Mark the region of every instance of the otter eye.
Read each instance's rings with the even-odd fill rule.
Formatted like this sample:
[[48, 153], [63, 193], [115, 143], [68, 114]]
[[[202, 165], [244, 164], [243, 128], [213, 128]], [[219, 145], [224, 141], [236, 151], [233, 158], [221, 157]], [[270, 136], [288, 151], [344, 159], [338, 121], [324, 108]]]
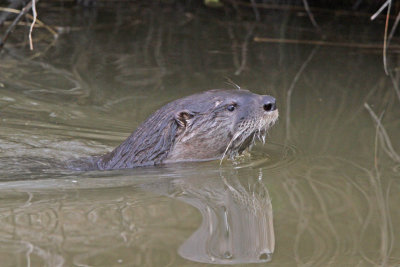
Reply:
[[232, 105], [228, 105], [227, 108], [228, 111], [233, 112], [235, 110], [236, 106], [235, 104], [230, 104]]

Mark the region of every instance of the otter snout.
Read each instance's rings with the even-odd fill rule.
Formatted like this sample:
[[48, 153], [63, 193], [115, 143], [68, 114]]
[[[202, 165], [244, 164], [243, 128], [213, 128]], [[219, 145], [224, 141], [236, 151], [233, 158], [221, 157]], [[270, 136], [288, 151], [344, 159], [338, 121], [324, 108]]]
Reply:
[[268, 112], [269, 112], [273, 111], [277, 109], [276, 104], [276, 99], [274, 97], [266, 95], [267, 96], [263, 96], [263, 109]]

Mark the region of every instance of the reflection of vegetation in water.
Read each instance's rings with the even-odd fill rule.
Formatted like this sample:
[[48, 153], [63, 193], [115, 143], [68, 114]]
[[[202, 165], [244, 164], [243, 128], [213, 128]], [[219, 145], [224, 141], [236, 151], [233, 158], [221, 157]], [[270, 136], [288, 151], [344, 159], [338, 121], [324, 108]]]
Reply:
[[[112, 266], [118, 264], [125, 266], [167, 266], [177, 261], [176, 248], [182, 239], [176, 225], [190, 225], [193, 221], [193, 214], [177, 202], [173, 207], [168, 203], [160, 199], [138, 193], [133, 194], [134, 189], [108, 188], [104, 190], [94, 190], [82, 191], [68, 190], [64, 192], [53, 190], [18, 192], [3, 194], [0, 210], [0, 222], [2, 227], [0, 231], [1, 244], [0, 255], [3, 266], [100, 266]], [[179, 214], [171, 217], [175, 210], [179, 210]], [[79, 198], [79, 194], [84, 194], [85, 198]], [[146, 200], [146, 205], [139, 204]]]
[[[32, 182], [26, 187], [26, 182], [13, 182], [2, 185], [2, 197], [0, 209], [0, 237], [4, 245], [0, 250], [0, 257], [8, 252], [11, 256], [2, 259], [2, 264], [14, 266], [17, 261], [22, 264], [58, 266], [65, 265], [89, 265], [122, 263], [127, 266], [158, 266], [163, 265], [182, 266], [191, 265], [188, 261], [179, 258], [176, 252], [179, 247], [183, 256], [191, 260], [211, 262], [239, 263], [268, 261], [274, 249], [274, 235], [272, 221], [272, 209], [268, 192], [260, 176], [242, 179], [228, 169], [220, 176], [218, 170], [205, 171], [203, 176], [194, 177], [170, 178], [174, 174], [178, 176], [195, 173], [189, 167], [186, 171], [178, 169], [155, 172], [163, 175], [155, 178], [144, 170], [144, 175], [120, 177], [109, 177], [105, 172], [100, 175], [90, 174], [77, 180], [65, 179], [61, 181], [54, 179]], [[194, 206], [204, 215], [201, 227], [194, 233], [196, 225], [201, 221], [196, 210], [181, 202], [182, 201]], [[148, 191], [171, 197], [180, 201], [169, 201], [164, 198], [155, 196]], [[15, 188], [15, 192], [7, 191], [4, 187]], [[194, 246], [201, 249], [192, 250]]]
[[[396, 229], [399, 224], [399, 214], [393, 204], [400, 200], [395, 194], [398, 182], [395, 176], [396, 169], [400, 162], [400, 158], [393, 145], [386, 130], [381, 122], [382, 116], [378, 117], [368, 104], [364, 104], [376, 124], [375, 146], [370, 146], [370, 158], [374, 158], [369, 164], [356, 159], [352, 160], [347, 157], [329, 156], [312, 157], [312, 165], [294, 179], [287, 174], [283, 186], [289, 197], [291, 205], [298, 216], [293, 253], [297, 264], [304, 265], [334, 261], [339, 264], [342, 260], [346, 265], [350, 262], [386, 266], [391, 266], [398, 263], [396, 251]], [[316, 249], [310, 251], [303, 249], [304, 244], [313, 245]], [[393, 102], [386, 106], [389, 110], [398, 108]], [[316, 203], [316, 207], [310, 210], [312, 200]], [[344, 257], [344, 246], [348, 252], [348, 257]], [[388, 162], [387, 158], [391, 159], [392, 163]], [[327, 240], [333, 236], [334, 240]], [[389, 116], [394, 115], [390, 111]], [[394, 162], [395, 166], [391, 168]]]
[[[332, 261], [358, 264], [389, 265], [394, 265], [398, 263], [396, 251], [395, 238], [396, 227], [399, 223], [399, 214], [393, 209], [392, 204], [397, 202], [394, 193], [396, 181], [394, 177], [400, 158], [394, 147], [388, 134], [381, 121], [383, 112], [379, 118], [366, 102], [372, 102], [376, 108], [384, 107], [387, 112], [386, 119], [394, 125], [398, 125], [397, 111], [399, 106], [399, 97], [398, 83], [391, 74], [394, 90], [389, 90], [380, 84], [373, 87], [357, 104], [354, 109], [348, 109], [347, 96], [343, 95], [336, 102], [336, 110], [331, 108], [332, 116], [327, 123], [330, 135], [321, 142], [315, 143], [310, 139], [311, 145], [319, 144], [318, 152], [322, 155], [313, 156], [311, 164], [303, 174], [297, 174], [297, 179], [287, 176], [283, 186], [298, 217], [293, 253], [297, 264], [302, 265], [312, 264], [316, 265]], [[342, 137], [347, 135], [333, 135], [332, 130], [340, 125], [345, 129], [351, 124], [358, 125], [359, 114], [365, 106], [376, 124], [375, 146], [368, 145], [371, 161], [359, 161], [366, 156], [360, 153], [360, 149], [356, 149], [354, 154], [347, 152], [343, 153], [347, 148]], [[330, 143], [333, 136], [343, 151], [334, 151]], [[293, 88], [299, 77], [296, 75], [288, 92], [289, 99], [287, 108], [290, 109], [290, 98]], [[301, 73], [315, 50], [314, 49], [297, 74]], [[342, 218], [358, 223], [341, 225]], [[315, 216], [310, 209], [310, 201], [315, 201], [317, 208], [313, 209]], [[344, 244], [348, 244], [349, 255], [344, 257]], [[396, 166], [392, 169], [384, 154], [393, 161]], [[319, 249], [309, 250], [304, 249], [305, 243]], [[358, 144], [353, 141], [348, 149], [354, 149]], [[290, 123], [288, 123], [286, 133], [290, 133]], [[360, 211], [360, 202], [366, 206]], [[333, 236], [334, 240], [327, 241]], [[369, 130], [369, 136], [373, 131]], [[360, 256], [361, 260], [356, 260]], [[302, 190], [311, 190], [307, 192]]]
[[[387, 176], [373, 170], [368, 169], [354, 162], [339, 158], [326, 157], [313, 160], [314, 167], [309, 167], [305, 174], [295, 178], [286, 177], [283, 182], [283, 187], [289, 198], [289, 207], [284, 208], [286, 213], [292, 210], [294, 214], [286, 214], [284, 225], [279, 225], [284, 229], [296, 229], [280, 235], [280, 228], [277, 229], [278, 240], [284, 241], [293, 235], [295, 242], [291, 244], [293, 256], [297, 264], [304, 265], [310, 264], [317, 265], [332, 261], [338, 264], [355, 264], [392, 265], [396, 263], [397, 253], [395, 249], [396, 228], [399, 223], [399, 215], [392, 203], [398, 202], [398, 197], [394, 196], [396, 182], [392, 179], [387, 180]], [[277, 221], [284, 222], [278, 214]]]

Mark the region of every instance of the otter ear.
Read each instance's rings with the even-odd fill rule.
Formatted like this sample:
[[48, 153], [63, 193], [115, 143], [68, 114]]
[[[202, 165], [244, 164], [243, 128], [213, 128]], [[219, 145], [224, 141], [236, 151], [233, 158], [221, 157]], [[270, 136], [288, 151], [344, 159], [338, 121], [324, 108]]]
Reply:
[[186, 127], [187, 124], [189, 119], [191, 119], [194, 115], [194, 113], [188, 110], [184, 110], [177, 112], [174, 117], [175, 119], [175, 120], [180, 127]]

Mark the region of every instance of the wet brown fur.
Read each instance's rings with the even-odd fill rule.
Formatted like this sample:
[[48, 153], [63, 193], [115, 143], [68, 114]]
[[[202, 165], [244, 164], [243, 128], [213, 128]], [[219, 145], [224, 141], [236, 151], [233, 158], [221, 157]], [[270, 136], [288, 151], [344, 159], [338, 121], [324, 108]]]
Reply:
[[[111, 152], [101, 157], [96, 164], [98, 169], [110, 169], [129, 168], [175, 162], [186, 161], [196, 161], [216, 159], [226, 156], [233, 157], [241, 152], [254, 142], [255, 137], [265, 135], [266, 131], [276, 120], [278, 116], [278, 110], [267, 112], [262, 109], [262, 100], [270, 96], [261, 96], [245, 90], [211, 90], [176, 100], [164, 106], [155, 112], [134, 131], [124, 142]], [[230, 105], [235, 105], [234, 111], [230, 111], [226, 108]]]

